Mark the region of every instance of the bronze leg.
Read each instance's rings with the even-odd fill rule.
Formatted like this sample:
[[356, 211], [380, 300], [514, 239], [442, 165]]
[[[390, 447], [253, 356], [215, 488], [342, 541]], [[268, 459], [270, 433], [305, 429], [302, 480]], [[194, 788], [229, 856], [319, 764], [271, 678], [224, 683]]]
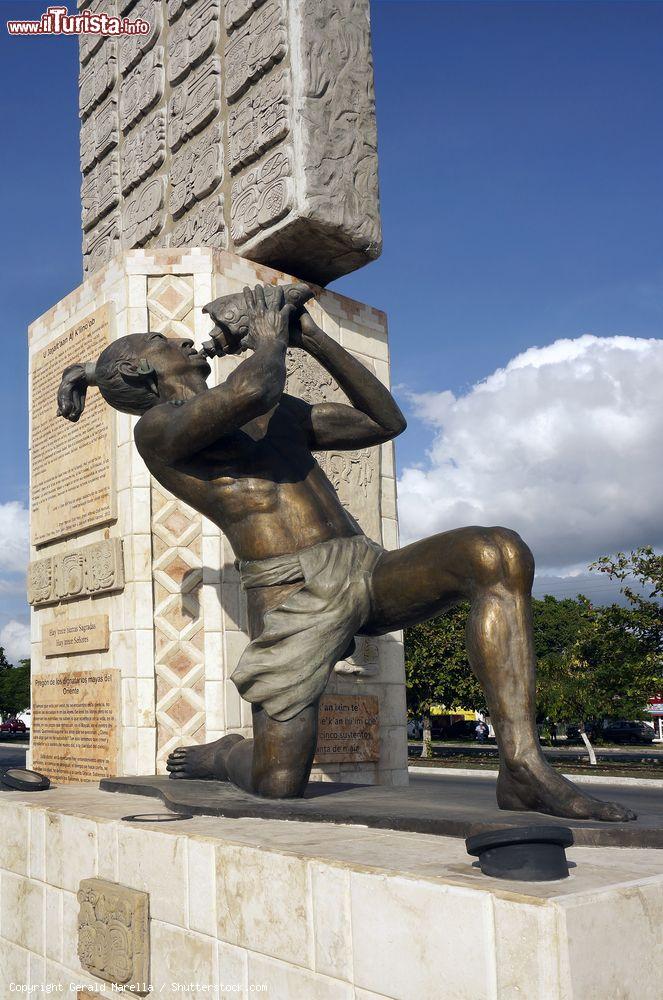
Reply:
[[[308, 781], [317, 742], [317, 703], [308, 707], [290, 720], [278, 721], [271, 718], [258, 706], [253, 706], [253, 739], [245, 739], [233, 733], [207, 745], [177, 748], [170, 756], [166, 767], [173, 778], [228, 780], [244, 790], [270, 798], [289, 798], [303, 796]], [[280, 604], [296, 587], [285, 585], [258, 589], [248, 592], [249, 632], [251, 639], [260, 633], [265, 611]]]
[[484, 690], [500, 751], [500, 772], [498, 782], [498, 804], [506, 809], [533, 809], [563, 816], [615, 820], [634, 819], [632, 812], [612, 803], [605, 803], [584, 794], [550, 767], [541, 752], [535, 722], [535, 658], [532, 633], [530, 595], [535, 563], [529, 549], [515, 532], [502, 528], [467, 527], [440, 534], [384, 555], [373, 574], [374, 613], [365, 631], [376, 633], [395, 630], [435, 616], [462, 599], [470, 599], [470, 612], [467, 629], [467, 648], [469, 661]]
[[259, 706], [253, 706], [253, 728], [254, 738], [234, 745], [227, 757], [226, 761], [229, 778], [233, 783], [247, 791], [270, 798], [283, 798], [302, 797], [307, 786], [317, 741], [317, 704], [308, 707], [292, 719], [285, 721], [272, 720]]

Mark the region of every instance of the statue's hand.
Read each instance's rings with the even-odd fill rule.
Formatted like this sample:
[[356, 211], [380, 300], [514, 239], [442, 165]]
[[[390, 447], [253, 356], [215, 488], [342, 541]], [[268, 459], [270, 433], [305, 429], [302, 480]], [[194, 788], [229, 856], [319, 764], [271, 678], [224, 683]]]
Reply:
[[308, 312], [304, 311], [299, 317], [293, 316], [290, 321], [289, 340], [289, 346], [296, 347], [305, 350], [309, 350], [311, 346], [319, 337], [322, 332]]
[[242, 347], [251, 349], [255, 351], [261, 345], [279, 343], [287, 347], [290, 320], [295, 307], [290, 304], [284, 304], [284, 297], [282, 289], [278, 287], [272, 308], [267, 307], [263, 287], [257, 284], [253, 292], [248, 286], [244, 288], [244, 293], [249, 321], [249, 331], [242, 341]]

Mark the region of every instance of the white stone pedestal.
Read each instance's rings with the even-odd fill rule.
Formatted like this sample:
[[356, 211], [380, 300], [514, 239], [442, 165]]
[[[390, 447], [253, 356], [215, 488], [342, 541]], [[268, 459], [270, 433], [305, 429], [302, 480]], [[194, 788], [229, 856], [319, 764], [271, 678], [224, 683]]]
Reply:
[[123, 821], [121, 817], [162, 807], [138, 797], [104, 793], [89, 784], [29, 795], [13, 791], [0, 796], [0, 997], [15, 996], [11, 984], [43, 988], [60, 984], [64, 996], [77, 997], [70, 984], [101, 988], [102, 983], [82, 970], [77, 954], [78, 890], [81, 880], [96, 876], [149, 894], [150, 979], [154, 997], [208, 996], [257, 994], [272, 1000], [580, 1000], [658, 1000], [663, 959], [663, 879], [660, 850], [573, 847], [566, 853], [575, 866], [566, 880], [549, 883], [514, 883], [486, 878], [473, 867], [462, 840], [326, 824], [206, 818], [150, 824]]
[[[74, 559], [82, 547], [111, 538], [123, 542], [124, 589], [92, 593], [72, 575], [65, 600], [34, 606], [32, 617], [32, 669], [35, 680], [67, 671], [121, 671], [118, 774], [163, 773], [167, 756], [178, 745], [211, 741], [230, 731], [250, 735], [250, 706], [242, 701], [229, 678], [246, 643], [246, 613], [232, 551], [218, 527], [167, 493], [149, 474], [132, 441], [133, 417], [111, 411], [112, 507], [118, 515], [68, 537], [56, 537], [32, 550], [31, 593], [45, 593], [50, 583], [33, 566], [48, 557]], [[208, 337], [212, 323], [200, 310], [212, 299], [257, 283], [285, 283], [296, 279], [220, 250], [132, 250], [113, 259], [30, 327], [30, 361], [44, 354], [55, 340], [108, 305], [112, 338], [145, 330], [190, 337], [199, 343]], [[403, 652], [400, 633], [373, 640], [360, 640], [353, 662], [340, 664], [330, 683], [329, 693], [375, 695], [379, 698], [380, 759], [369, 763], [326, 764], [314, 770], [314, 776], [363, 782], [400, 783], [407, 782]], [[343, 500], [370, 536], [392, 549], [398, 545], [392, 444], [380, 448], [319, 456]], [[309, 308], [320, 325], [388, 383], [390, 368], [385, 315], [330, 291], [321, 291]], [[46, 656], [42, 643], [43, 626], [87, 616], [107, 616], [110, 632], [108, 651]], [[301, 352], [292, 352], [289, 362], [291, 391], [311, 399], [333, 398], [340, 392], [328, 375]], [[237, 361], [216, 361], [211, 383]], [[89, 405], [77, 426], [84, 428]]]

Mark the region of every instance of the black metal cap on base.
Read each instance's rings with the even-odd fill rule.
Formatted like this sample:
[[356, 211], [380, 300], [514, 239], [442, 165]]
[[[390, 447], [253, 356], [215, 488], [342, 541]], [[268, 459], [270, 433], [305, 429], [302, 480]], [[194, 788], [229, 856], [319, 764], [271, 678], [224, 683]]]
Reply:
[[32, 792], [46, 790], [50, 787], [50, 779], [46, 776], [38, 772], [20, 768], [12, 768], [5, 770], [0, 770], [0, 782], [9, 788], [17, 790]]
[[570, 828], [561, 826], [527, 826], [501, 829], [475, 835], [466, 839], [466, 847], [469, 854], [477, 856], [482, 873], [493, 877], [521, 881], [541, 881], [562, 879], [568, 877], [568, 865], [564, 848], [573, 845], [573, 834]]

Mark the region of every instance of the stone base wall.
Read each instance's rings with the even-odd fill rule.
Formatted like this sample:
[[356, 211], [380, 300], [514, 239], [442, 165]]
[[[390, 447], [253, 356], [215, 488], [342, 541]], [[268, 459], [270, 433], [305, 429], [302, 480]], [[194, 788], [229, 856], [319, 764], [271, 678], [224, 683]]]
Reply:
[[[34, 794], [0, 794], [0, 997], [11, 998], [17, 986], [62, 988], [58, 995], [77, 997], [70, 984], [97, 989], [96, 995], [120, 995], [82, 969], [77, 953], [79, 903], [76, 896], [81, 880], [96, 876], [149, 894], [149, 976], [153, 996], [212, 995], [248, 995], [249, 990], [271, 1000], [433, 1000], [606, 1000], [654, 1000], [659, 997], [662, 960], [663, 884], [658, 850], [571, 848], [568, 856], [577, 866], [566, 881], [540, 884], [499, 882], [474, 870], [461, 840], [346, 827], [268, 821], [203, 819], [157, 824], [128, 823], [119, 817], [149, 809], [143, 798], [102, 793], [89, 785]], [[208, 993], [181, 990], [186, 985], [210, 988]]]
[[[118, 772], [125, 775], [164, 772], [167, 755], [178, 745], [207, 742], [230, 732], [251, 735], [251, 707], [240, 699], [230, 676], [247, 641], [245, 604], [230, 546], [217, 526], [175, 498], [152, 479], [133, 443], [134, 417], [113, 412], [115, 521], [30, 550], [32, 561], [74, 552], [80, 547], [107, 538], [123, 540], [125, 589], [112, 593], [95, 593], [58, 604], [35, 605], [32, 615], [32, 668], [35, 679], [67, 671], [118, 669], [121, 673], [121, 707]], [[286, 283], [296, 279], [221, 250], [131, 250], [117, 257], [30, 326], [30, 356], [35, 356], [66, 331], [103, 306], [110, 306], [112, 337], [152, 330], [201, 342], [208, 338], [211, 322], [200, 310], [212, 299], [258, 283]], [[360, 639], [353, 660], [339, 664], [329, 684], [329, 694], [374, 695], [379, 698], [380, 754], [376, 762], [320, 765], [313, 777], [388, 784], [406, 783], [406, 719], [402, 635], [396, 633], [377, 639]], [[391, 549], [398, 545], [393, 449], [389, 443], [379, 448], [317, 456], [345, 502], [369, 535]], [[310, 307], [317, 322], [389, 384], [389, 363], [386, 318], [381, 312], [328, 291], [319, 291]], [[42, 645], [42, 627], [63, 618], [108, 615], [110, 632], [109, 652], [45, 657]], [[302, 352], [290, 352], [289, 386], [310, 400], [343, 396], [331, 379]], [[237, 360], [216, 361], [210, 385], [225, 377]]]

